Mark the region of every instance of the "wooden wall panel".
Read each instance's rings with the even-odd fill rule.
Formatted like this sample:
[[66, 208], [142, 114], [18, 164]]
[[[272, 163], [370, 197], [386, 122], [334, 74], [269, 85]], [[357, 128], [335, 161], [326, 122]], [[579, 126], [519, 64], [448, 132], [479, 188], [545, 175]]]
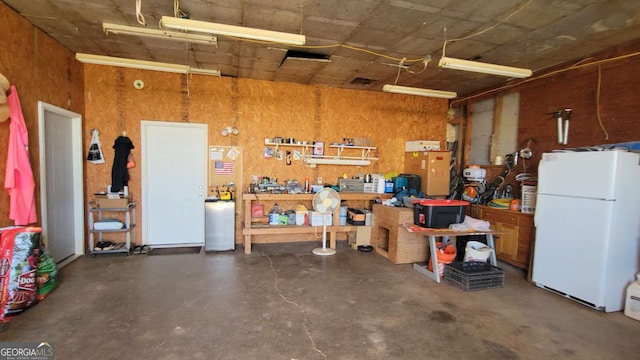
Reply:
[[[0, 53], [0, 72], [7, 77], [11, 84], [16, 86], [20, 99], [24, 118], [29, 134], [29, 155], [36, 185], [35, 193], [37, 214], [40, 218], [40, 190], [39, 186], [40, 176], [37, 102], [42, 101], [78, 113], [83, 113], [84, 103], [82, 66], [74, 58], [73, 54], [39, 30], [35, 28], [25, 19], [17, 14], [3, 3], [0, 3], [0, 31], [3, 47]], [[5, 170], [10, 121], [0, 122], [0, 168]], [[14, 224], [8, 219], [9, 199], [7, 191], [0, 191], [0, 227]]]
[[[93, 129], [99, 129], [106, 161], [104, 165], [85, 164], [85, 195], [88, 202], [93, 193], [104, 190], [111, 181], [110, 177], [113, 160], [113, 141], [125, 130], [137, 148], [132, 152], [140, 163], [140, 120], [147, 120], [204, 123], [209, 125], [209, 144], [241, 146], [243, 150], [243, 180], [239, 190], [245, 189], [252, 175], [277, 176], [280, 182], [290, 178], [302, 181], [308, 176], [312, 181], [320, 176], [327, 182], [336, 183], [338, 176], [345, 173], [349, 176], [368, 173], [403, 172], [404, 140], [439, 139], [444, 147], [447, 100], [406, 96], [376, 92], [338, 89], [297, 84], [195, 75], [191, 76], [81, 64], [74, 59], [74, 55], [33, 27], [24, 19], [0, 3], [0, 32], [12, 35], [0, 56], [0, 71], [18, 86], [32, 145], [31, 158], [35, 174], [39, 172], [37, 141], [37, 100], [43, 100], [63, 108], [83, 114], [83, 152], [85, 157]], [[283, 161], [263, 158], [264, 138], [287, 137], [308, 141], [339, 142], [344, 137], [368, 137], [377, 149], [380, 160], [367, 167], [321, 165], [314, 169], [298, 160], [289, 165]], [[140, 200], [140, 166], [130, 170], [130, 189], [135, 199]], [[0, 153], [5, 153], [8, 136], [8, 122], [0, 123]], [[237, 127], [240, 134], [223, 137], [219, 132], [226, 125]], [[10, 225], [6, 216], [8, 205], [0, 208], [0, 225]], [[139, 91], [133, 87], [133, 80], [144, 80], [145, 88]], [[8, 204], [7, 192], [0, 192], [0, 203]], [[144, 210], [144, 204], [140, 204], [138, 218]], [[0, 167], [4, 167], [4, 158], [0, 157]], [[140, 240], [140, 225], [136, 230]]]
[[[122, 130], [126, 130], [136, 146], [133, 154], [140, 154], [140, 120], [183, 121], [208, 124], [209, 130], [209, 145], [238, 146], [243, 149], [242, 180], [238, 185], [239, 193], [247, 188], [252, 175], [274, 177], [281, 183], [293, 178], [303, 183], [306, 176], [313, 184], [319, 176], [329, 183], [337, 184], [337, 177], [345, 173], [349, 176], [374, 172], [403, 171], [404, 140], [428, 139], [445, 140], [447, 101], [443, 100], [405, 96], [374, 92], [326, 88], [289, 83], [203, 76], [190, 76], [129, 69], [119, 69], [86, 64], [85, 77], [87, 130], [84, 148], [89, 146], [91, 128], [99, 128], [106, 154], [107, 165], [88, 165], [86, 194], [89, 199], [94, 192], [104, 190], [110, 182], [110, 171], [113, 158], [112, 143]], [[264, 159], [265, 138], [271, 139], [277, 136], [291, 138], [302, 141], [324, 141], [325, 145], [340, 141], [345, 137], [370, 137], [373, 146], [377, 146], [380, 160], [364, 167], [320, 165], [316, 168], [311, 168], [300, 160], [293, 160], [290, 166], [284, 160]], [[140, 199], [140, 170], [137, 166], [130, 171], [130, 190], [136, 199]], [[219, 132], [227, 125], [239, 128], [239, 135], [222, 136]], [[145, 88], [137, 91], [132, 84], [137, 79], [145, 81]], [[139, 210], [144, 212], [144, 203]], [[333, 150], [326, 148], [326, 154]], [[137, 235], [141, 236], [140, 226]]]

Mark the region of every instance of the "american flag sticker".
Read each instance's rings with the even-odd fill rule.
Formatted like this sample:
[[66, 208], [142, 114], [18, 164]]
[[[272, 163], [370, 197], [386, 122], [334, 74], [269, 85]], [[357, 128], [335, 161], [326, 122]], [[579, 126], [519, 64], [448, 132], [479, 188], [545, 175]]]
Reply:
[[234, 162], [216, 161], [214, 164], [214, 174], [219, 175], [230, 175], [234, 174]]

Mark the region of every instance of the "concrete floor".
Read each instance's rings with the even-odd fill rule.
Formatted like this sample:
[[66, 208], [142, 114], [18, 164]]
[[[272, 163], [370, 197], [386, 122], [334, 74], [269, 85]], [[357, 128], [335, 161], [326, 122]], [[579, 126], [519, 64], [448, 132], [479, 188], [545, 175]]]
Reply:
[[240, 247], [236, 252], [209, 254], [153, 256], [144, 255], [83, 257], [60, 270], [61, 284], [45, 301], [13, 319], [6, 330], [0, 333], [0, 341], [46, 341], [55, 345], [55, 359], [386, 359], [640, 359], [640, 323], [619, 313], [601, 313], [529, 284], [520, 270], [501, 264], [506, 271], [505, 288], [465, 292], [445, 283], [438, 284], [413, 270], [411, 265], [395, 265], [377, 254], [357, 252], [340, 243], [337, 255], [326, 257], [311, 255], [314, 243], [256, 245], [253, 254], [245, 255]]

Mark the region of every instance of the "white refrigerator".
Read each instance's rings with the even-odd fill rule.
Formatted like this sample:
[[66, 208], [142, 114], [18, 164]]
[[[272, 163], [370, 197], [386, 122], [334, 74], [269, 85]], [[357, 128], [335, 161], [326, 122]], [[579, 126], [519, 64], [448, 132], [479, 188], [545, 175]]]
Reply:
[[536, 231], [532, 278], [536, 285], [596, 309], [608, 312], [619, 311], [624, 308], [625, 289], [634, 279], [640, 267], [640, 154], [620, 151], [594, 151], [590, 152], [563, 152], [543, 154], [538, 171], [538, 189], [534, 219]]

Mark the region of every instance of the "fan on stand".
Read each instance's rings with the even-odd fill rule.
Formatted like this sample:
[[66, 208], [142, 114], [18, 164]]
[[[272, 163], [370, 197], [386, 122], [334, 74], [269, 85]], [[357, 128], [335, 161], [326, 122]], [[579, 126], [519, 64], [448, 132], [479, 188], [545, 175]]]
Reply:
[[340, 198], [338, 192], [330, 188], [325, 188], [314, 195], [312, 202], [314, 210], [320, 213], [322, 217], [323, 227], [322, 244], [322, 248], [315, 248], [312, 252], [317, 255], [332, 255], [336, 253], [335, 249], [327, 248], [326, 243], [326, 232], [327, 234], [325, 218], [328, 214], [332, 215], [335, 210], [340, 206]]

